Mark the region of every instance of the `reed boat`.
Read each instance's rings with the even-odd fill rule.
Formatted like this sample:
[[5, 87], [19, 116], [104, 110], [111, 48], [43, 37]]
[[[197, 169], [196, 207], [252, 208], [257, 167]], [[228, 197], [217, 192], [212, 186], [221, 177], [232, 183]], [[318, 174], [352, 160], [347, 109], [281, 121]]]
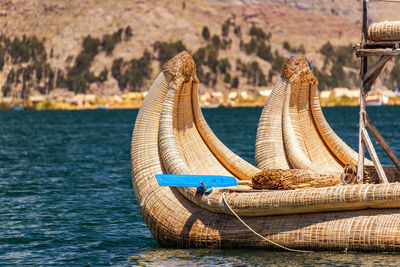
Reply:
[[[256, 167], [250, 164], [234, 153], [215, 136], [202, 115], [198, 99], [196, 69], [193, 59], [187, 52], [183, 52], [167, 62], [152, 85], [139, 111], [132, 136], [131, 156], [133, 188], [144, 219], [156, 240], [164, 247], [183, 248], [250, 248], [314, 250], [393, 251], [400, 251], [400, 196], [399, 171], [393, 167], [386, 168], [391, 184], [341, 184], [339, 179], [345, 165], [356, 163], [358, 154], [345, 144], [331, 129], [323, 116], [316, 93], [317, 83], [309, 64], [305, 58], [292, 58], [285, 63], [281, 76], [263, 110], [257, 133], [256, 156]], [[238, 181], [238, 185], [225, 188], [216, 188], [207, 196], [193, 187], [171, 187], [159, 186], [155, 174], [218, 175], [234, 176]], [[266, 169], [274, 169], [291, 173], [296, 183], [301, 184], [316, 180], [322, 182], [322, 187], [300, 187], [293, 190], [254, 190], [251, 186], [251, 179]], [[330, 186], [323, 186], [326, 177], [337, 182]], [[371, 167], [370, 177], [377, 176]]]

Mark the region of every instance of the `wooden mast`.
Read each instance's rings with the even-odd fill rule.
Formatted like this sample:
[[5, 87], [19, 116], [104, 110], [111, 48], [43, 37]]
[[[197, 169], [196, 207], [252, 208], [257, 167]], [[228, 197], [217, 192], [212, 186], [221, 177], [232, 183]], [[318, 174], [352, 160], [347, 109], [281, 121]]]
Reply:
[[[358, 184], [363, 182], [364, 165], [365, 151], [365, 144], [363, 138], [363, 130], [365, 127], [364, 115], [366, 111], [366, 103], [365, 98], [366, 98], [363, 79], [366, 72], [367, 72], [368, 62], [368, 57], [361, 57], [360, 78], [361, 83], [360, 90], [360, 103], [359, 126], [359, 152], [358, 159], [357, 180]], [[363, 48], [365, 47], [365, 43], [368, 39], [368, 20], [367, 22], [368, 15], [367, 0], [363, 0], [362, 15], [362, 26], [361, 47]]]
[[[363, 183], [365, 148], [366, 146], [382, 183], [388, 183], [386, 175], [383, 169], [367, 131], [366, 126], [369, 128], [375, 139], [380, 145], [399, 170], [400, 170], [400, 162], [371, 121], [368, 117], [366, 111], [366, 97], [373, 84], [376, 80], [386, 63], [395, 55], [400, 55], [399, 42], [368, 42], [368, 0], [363, 0], [362, 13], [362, 29], [361, 44], [356, 50], [357, 57], [361, 57], [360, 78], [361, 82], [360, 89], [360, 103], [359, 126], [359, 151], [357, 175], [357, 183]], [[368, 56], [380, 56], [380, 59], [372, 66], [368, 66]]]

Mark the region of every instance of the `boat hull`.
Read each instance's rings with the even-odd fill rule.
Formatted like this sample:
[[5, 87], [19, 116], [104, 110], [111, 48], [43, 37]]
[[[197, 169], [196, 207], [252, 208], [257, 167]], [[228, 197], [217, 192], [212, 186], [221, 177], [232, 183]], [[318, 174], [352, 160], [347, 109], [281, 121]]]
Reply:
[[[170, 132], [160, 129], [161, 121], [168, 122], [162, 115], [165, 110], [167, 94], [177, 81], [173, 74], [163, 71], [153, 84], [138, 114], [132, 138], [131, 155], [133, 188], [144, 218], [155, 239], [164, 247], [183, 248], [252, 248], [281, 249], [251, 232], [244, 224], [231, 214], [222, 200], [219, 204], [220, 211], [213, 211], [204, 207], [206, 202], [198, 203], [191, 195], [190, 187], [185, 191], [171, 187], [160, 187], [154, 175], [165, 173], [173, 173], [173, 164], [167, 164], [169, 153], [160, 149], [160, 136], [165, 134], [167, 139]], [[281, 206], [280, 211], [281, 215], [242, 217], [244, 222], [261, 235], [281, 245], [292, 249], [315, 250], [391, 251], [398, 251], [400, 247], [400, 209], [388, 209], [392, 204], [398, 202], [396, 198], [392, 199], [384, 209], [369, 209], [342, 211], [320, 212], [303, 210], [301, 214], [283, 214], [287, 208], [281, 203], [287, 194], [281, 194], [281, 199], [276, 199], [276, 204]], [[361, 185], [353, 189], [361, 190], [365, 194], [354, 194], [354, 202], [362, 202], [367, 206], [376, 204], [377, 195], [373, 185]], [[237, 173], [236, 177], [255, 170], [236, 158], [234, 164], [220, 154], [220, 169], [227, 164], [235, 165], [225, 169], [230, 173]], [[218, 149], [218, 141], [211, 137], [212, 143], [207, 138], [212, 135], [209, 131], [206, 135], [199, 129], [199, 133], [209, 148]], [[355, 191], [342, 186], [336, 193], [338, 203], [342, 197], [349, 201], [348, 194]], [[246, 193], [232, 193], [228, 199], [232, 205], [241, 197], [246, 197]], [[182, 147], [178, 148], [171, 147], [172, 155], [179, 156], [185, 155]], [[182, 67], [179, 72], [192, 77], [193, 71]], [[179, 129], [186, 129], [186, 124], [173, 130], [179, 135]], [[175, 147], [180, 141], [179, 137], [174, 136]], [[190, 60], [189, 55], [184, 55], [182, 61]], [[194, 172], [196, 166], [190, 166], [189, 171]], [[308, 197], [312, 197], [314, 191], [310, 189]], [[242, 165], [248, 168], [245, 170], [237, 167]], [[380, 190], [382, 195], [388, 188]], [[172, 125], [176, 125], [176, 121], [172, 120]], [[306, 202], [298, 206], [307, 206]], [[181, 65], [186, 66], [184, 61]]]

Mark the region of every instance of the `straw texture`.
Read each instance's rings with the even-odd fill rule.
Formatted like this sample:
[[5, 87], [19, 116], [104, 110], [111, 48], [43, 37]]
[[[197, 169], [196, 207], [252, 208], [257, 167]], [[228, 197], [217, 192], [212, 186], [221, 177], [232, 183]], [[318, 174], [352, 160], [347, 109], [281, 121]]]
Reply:
[[[282, 76], [271, 93], [273, 99], [266, 101], [260, 120], [257, 132], [256, 147], [256, 166], [262, 169], [305, 169], [317, 172], [334, 172], [341, 173], [345, 164], [354, 165], [357, 161], [358, 154], [348, 146], [335, 134], [326, 121], [322, 112], [317, 94], [317, 81], [310, 68], [307, 60], [303, 57], [295, 57], [288, 60], [282, 68]], [[372, 165], [371, 160], [365, 159], [365, 165]], [[274, 159], [277, 154], [280, 161]]]
[[375, 23], [370, 26], [368, 30], [368, 39], [372, 41], [400, 41], [400, 21], [385, 21], [383, 22]]
[[317, 81], [308, 68], [307, 72], [309, 76], [306, 80], [295, 82], [291, 85], [292, 94], [290, 94], [289, 109], [289, 115], [292, 119], [292, 122], [296, 121], [297, 123], [295, 130], [296, 134], [296, 139], [304, 145], [306, 154], [312, 163], [319, 171], [322, 169], [328, 172], [341, 172], [343, 168], [334, 155], [331, 154], [319, 133], [315, 125], [310, 108], [309, 97], [310, 99], [310, 89]]
[[[159, 135], [159, 145], [163, 166], [167, 173], [176, 174], [211, 174], [230, 175], [224, 165], [215, 160], [212, 151], [208, 149], [204, 142], [199, 136], [194, 122], [191, 92], [192, 81], [185, 82], [184, 77], [174, 77], [170, 83], [170, 87], [164, 101], [160, 120]], [[243, 216], [254, 216], [280, 214], [296, 212], [300, 213], [307, 212], [316, 212], [322, 210], [337, 210], [338, 206], [333, 205], [332, 201], [326, 199], [327, 203], [321, 204], [321, 190], [307, 190], [297, 192], [290, 197], [283, 191], [251, 193], [237, 195], [233, 198], [228, 195], [227, 200], [230, 206], [239, 214]], [[221, 190], [214, 188], [214, 192], [206, 196], [197, 192], [197, 188], [184, 188], [177, 189], [187, 198], [200, 206], [213, 212], [226, 213], [226, 207], [221, 204]], [[326, 183], [325, 186], [340, 183], [340, 174], [323, 175], [300, 170], [291, 173], [298, 183], [314, 181], [314, 185], [317, 183], [314, 178], [329, 177], [336, 177], [336, 183]], [[362, 200], [355, 203], [351, 200], [344, 198], [339, 208], [349, 209], [366, 208]], [[298, 198], [309, 198], [307, 207], [298, 206]], [[208, 166], [204, 167], [203, 162], [207, 162]], [[343, 191], [351, 190], [348, 188]]]
[[[254, 189], [289, 190], [310, 187], [314, 188], [334, 186], [342, 184], [354, 184], [356, 180], [357, 170], [356, 166], [352, 165], [347, 165], [344, 169], [344, 173], [340, 174], [336, 172], [316, 172], [311, 170], [297, 169], [282, 170], [280, 169], [270, 169], [261, 171], [252, 177], [252, 186]], [[366, 166], [364, 172], [363, 183], [370, 184], [380, 184], [380, 179], [374, 166]], [[385, 172], [388, 177], [388, 182], [399, 182], [400, 172], [396, 167], [392, 166], [385, 166]]]
[[285, 100], [285, 96], [289, 81], [286, 77], [282, 75], [275, 85], [263, 109], [259, 122], [257, 133], [255, 151], [255, 158], [256, 166], [261, 169], [287, 169], [291, 168], [290, 163], [286, 155], [283, 139], [282, 126], [282, 117], [283, 107]]
[[[155, 178], [156, 173], [186, 173], [205, 174], [203, 172], [230, 173], [224, 163], [216, 159], [214, 152], [206, 145], [196, 144], [205, 140], [194, 137], [201, 136], [194, 121], [193, 107], [186, 99], [185, 95], [192, 90], [193, 72], [185, 73], [183, 69], [192, 63], [191, 57], [186, 53], [181, 54], [168, 63], [173, 66], [178, 66], [173, 72], [166, 69], [155, 80], [139, 112], [132, 137], [131, 155], [133, 187], [145, 221], [155, 238], [162, 246], [179, 248], [200, 247], [223, 248], [275, 248], [274, 246], [251, 233], [243, 224], [230, 215], [224, 214], [229, 212], [219, 196], [220, 192], [216, 190], [208, 197], [201, 194], [190, 195], [192, 189], [188, 188], [187, 192], [168, 187], [160, 187]], [[379, 184], [377, 185], [353, 185], [283, 191], [238, 192], [226, 193], [226, 201], [240, 214], [251, 216], [244, 219], [247, 224], [257, 232], [279, 244], [292, 248], [312, 250], [336, 250], [397, 251], [400, 247], [400, 213], [398, 209], [374, 209], [354, 211], [332, 212], [327, 211], [347, 209], [386, 208], [400, 208], [400, 184]], [[200, 206], [211, 206], [215, 204], [214, 209], [219, 209], [218, 214]], [[205, 167], [197, 160], [207, 160], [210, 166]], [[288, 214], [290, 215], [262, 216], [258, 214]], [[204, 159], [203, 153], [215, 159]], [[306, 213], [299, 216], [292, 213]], [[196, 204], [197, 200], [204, 202]], [[189, 151], [196, 148], [201, 150]], [[326, 212], [309, 214], [313, 212]]]
[[259, 169], [249, 163], [238, 156], [234, 153], [228, 148], [218, 139], [210, 128], [205, 120], [201, 110], [198, 98], [198, 92], [197, 87], [199, 82], [197, 78], [193, 82], [192, 98], [193, 110], [194, 115], [195, 123], [201, 136], [202, 136], [204, 141], [213, 152], [214, 156], [233, 174], [240, 179], [246, 180], [248, 179], [260, 171]]
[[284, 190], [288, 190], [309, 187], [326, 187], [331, 186], [338, 185], [342, 183], [341, 176], [336, 173], [323, 173], [315, 172], [310, 170], [292, 169], [286, 170], [272, 169], [264, 170], [257, 174], [252, 177], [252, 187], [256, 189]]
[[[332, 154], [344, 165], [349, 164], [354, 165], [358, 164], [358, 153], [352, 149], [335, 133], [327, 122], [324, 116], [320, 105], [317, 87], [318, 83], [311, 84], [310, 107], [314, 122], [320, 135]], [[373, 166], [373, 162], [368, 159], [365, 159], [364, 164]]]

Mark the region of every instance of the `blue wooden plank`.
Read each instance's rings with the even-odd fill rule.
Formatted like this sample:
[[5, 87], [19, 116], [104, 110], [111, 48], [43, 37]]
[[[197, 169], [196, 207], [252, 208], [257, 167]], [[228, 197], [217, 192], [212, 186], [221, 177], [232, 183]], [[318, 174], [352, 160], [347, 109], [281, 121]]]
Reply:
[[187, 187], [197, 187], [201, 186], [201, 181], [208, 187], [222, 187], [233, 186], [238, 184], [236, 178], [230, 176], [208, 175], [184, 175], [162, 174], [156, 174], [157, 180], [160, 186], [164, 186]]

